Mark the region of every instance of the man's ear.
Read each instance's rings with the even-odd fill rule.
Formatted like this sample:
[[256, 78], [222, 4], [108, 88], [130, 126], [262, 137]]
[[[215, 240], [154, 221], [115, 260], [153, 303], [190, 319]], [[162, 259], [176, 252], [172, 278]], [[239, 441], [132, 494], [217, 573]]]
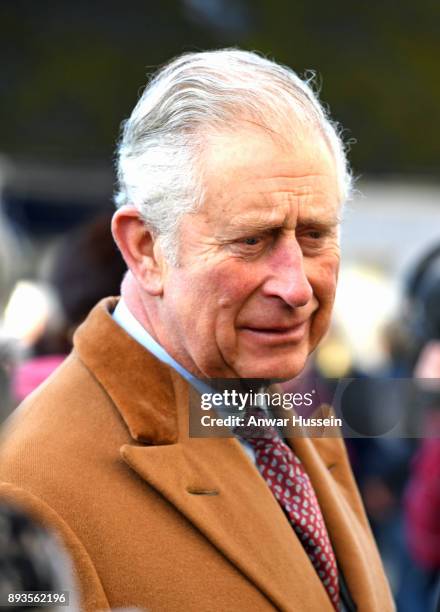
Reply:
[[134, 206], [126, 205], [118, 209], [113, 216], [111, 229], [114, 239], [117, 244], [128, 267], [141, 286], [151, 295], [156, 296], [163, 295], [163, 280], [166, 267], [166, 262], [156, 238], [140, 216], [139, 212]]

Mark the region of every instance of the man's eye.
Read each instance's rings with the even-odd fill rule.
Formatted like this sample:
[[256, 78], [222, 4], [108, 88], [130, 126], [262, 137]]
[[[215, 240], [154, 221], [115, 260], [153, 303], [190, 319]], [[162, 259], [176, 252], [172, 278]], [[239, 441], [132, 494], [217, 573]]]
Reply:
[[305, 240], [316, 241], [321, 240], [326, 236], [326, 232], [320, 229], [308, 229], [310, 230], [305, 230], [298, 233], [297, 236], [299, 240], [301, 239]]
[[318, 230], [312, 230], [307, 233], [308, 237], [309, 237], [315, 240], [322, 238], [323, 234], [323, 232]]
[[263, 252], [268, 244], [268, 236], [262, 235], [243, 237], [238, 238], [229, 244], [231, 250], [239, 255], [248, 256], [254, 256], [258, 255]]
[[244, 244], [250, 246], [254, 246], [258, 244], [261, 240], [261, 238], [257, 237], [247, 237], [249, 238], [245, 238], [243, 241]]

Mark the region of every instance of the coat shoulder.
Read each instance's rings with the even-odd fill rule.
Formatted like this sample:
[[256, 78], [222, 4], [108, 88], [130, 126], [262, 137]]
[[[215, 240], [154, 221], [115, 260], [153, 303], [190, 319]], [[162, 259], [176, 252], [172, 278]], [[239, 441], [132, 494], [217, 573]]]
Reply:
[[86, 475], [93, 479], [95, 469], [110, 459], [109, 452], [118, 453], [121, 446], [129, 441], [130, 437], [111, 399], [105, 390], [73, 352], [54, 373], [14, 411], [3, 428], [0, 446], [0, 479], [26, 489], [45, 499], [51, 500], [59, 490], [63, 491], [84, 481]]
[[[41, 534], [46, 529], [49, 539], [53, 539], [56, 549], [50, 549], [52, 554], [56, 554], [58, 567], [56, 578], [57, 590], [67, 591], [69, 595], [69, 606], [77, 609], [79, 596], [83, 608], [89, 610], [104, 610], [109, 609], [109, 605], [96, 570], [84, 546], [66, 522], [46, 503], [31, 492], [7, 482], [0, 482], [0, 500], [3, 508], [7, 508], [9, 513], [13, 516], [22, 516], [26, 518], [26, 522]], [[64, 553], [69, 550], [69, 557]], [[4, 557], [3, 562], [7, 562]]]

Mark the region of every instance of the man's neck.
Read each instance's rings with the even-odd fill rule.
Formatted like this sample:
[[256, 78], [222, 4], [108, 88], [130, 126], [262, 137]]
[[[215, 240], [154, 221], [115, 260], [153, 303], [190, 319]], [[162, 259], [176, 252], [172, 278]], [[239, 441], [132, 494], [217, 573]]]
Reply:
[[130, 271], [129, 271], [124, 278], [121, 288], [121, 296], [130, 312], [140, 324], [157, 343], [159, 338], [155, 332], [154, 319], [153, 315], [156, 309], [154, 305], [145, 303], [145, 298], [142, 298], [142, 293], [138, 283]]

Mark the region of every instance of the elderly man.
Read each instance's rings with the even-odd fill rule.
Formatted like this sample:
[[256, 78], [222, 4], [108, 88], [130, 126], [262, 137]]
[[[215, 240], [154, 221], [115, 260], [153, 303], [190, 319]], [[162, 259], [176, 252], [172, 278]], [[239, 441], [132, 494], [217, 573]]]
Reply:
[[[242, 378], [289, 379], [299, 374], [329, 325], [339, 264], [338, 223], [350, 178], [341, 141], [309, 86], [288, 69], [249, 52], [225, 50], [184, 55], [164, 67], [150, 82], [125, 126], [119, 148], [117, 211], [113, 220], [113, 234], [128, 266], [120, 301], [109, 299], [99, 303], [76, 334], [74, 351], [58, 371], [20, 408], [5, 437], [1, 458], [2, 494], [57, 530], [72, 553], [85, 611], [132, 605], [152, 611], [328, 611], [340, 609], [385, 612], [395, 608], [340, 439], [281, 439], [273, 429], [271, 438], [252, 443], [236, 438], [191, 438], [188, 433], [188, 390], [207, 378]], [[269, 459], [278, 472], [275, 486], [266, 470]]]

